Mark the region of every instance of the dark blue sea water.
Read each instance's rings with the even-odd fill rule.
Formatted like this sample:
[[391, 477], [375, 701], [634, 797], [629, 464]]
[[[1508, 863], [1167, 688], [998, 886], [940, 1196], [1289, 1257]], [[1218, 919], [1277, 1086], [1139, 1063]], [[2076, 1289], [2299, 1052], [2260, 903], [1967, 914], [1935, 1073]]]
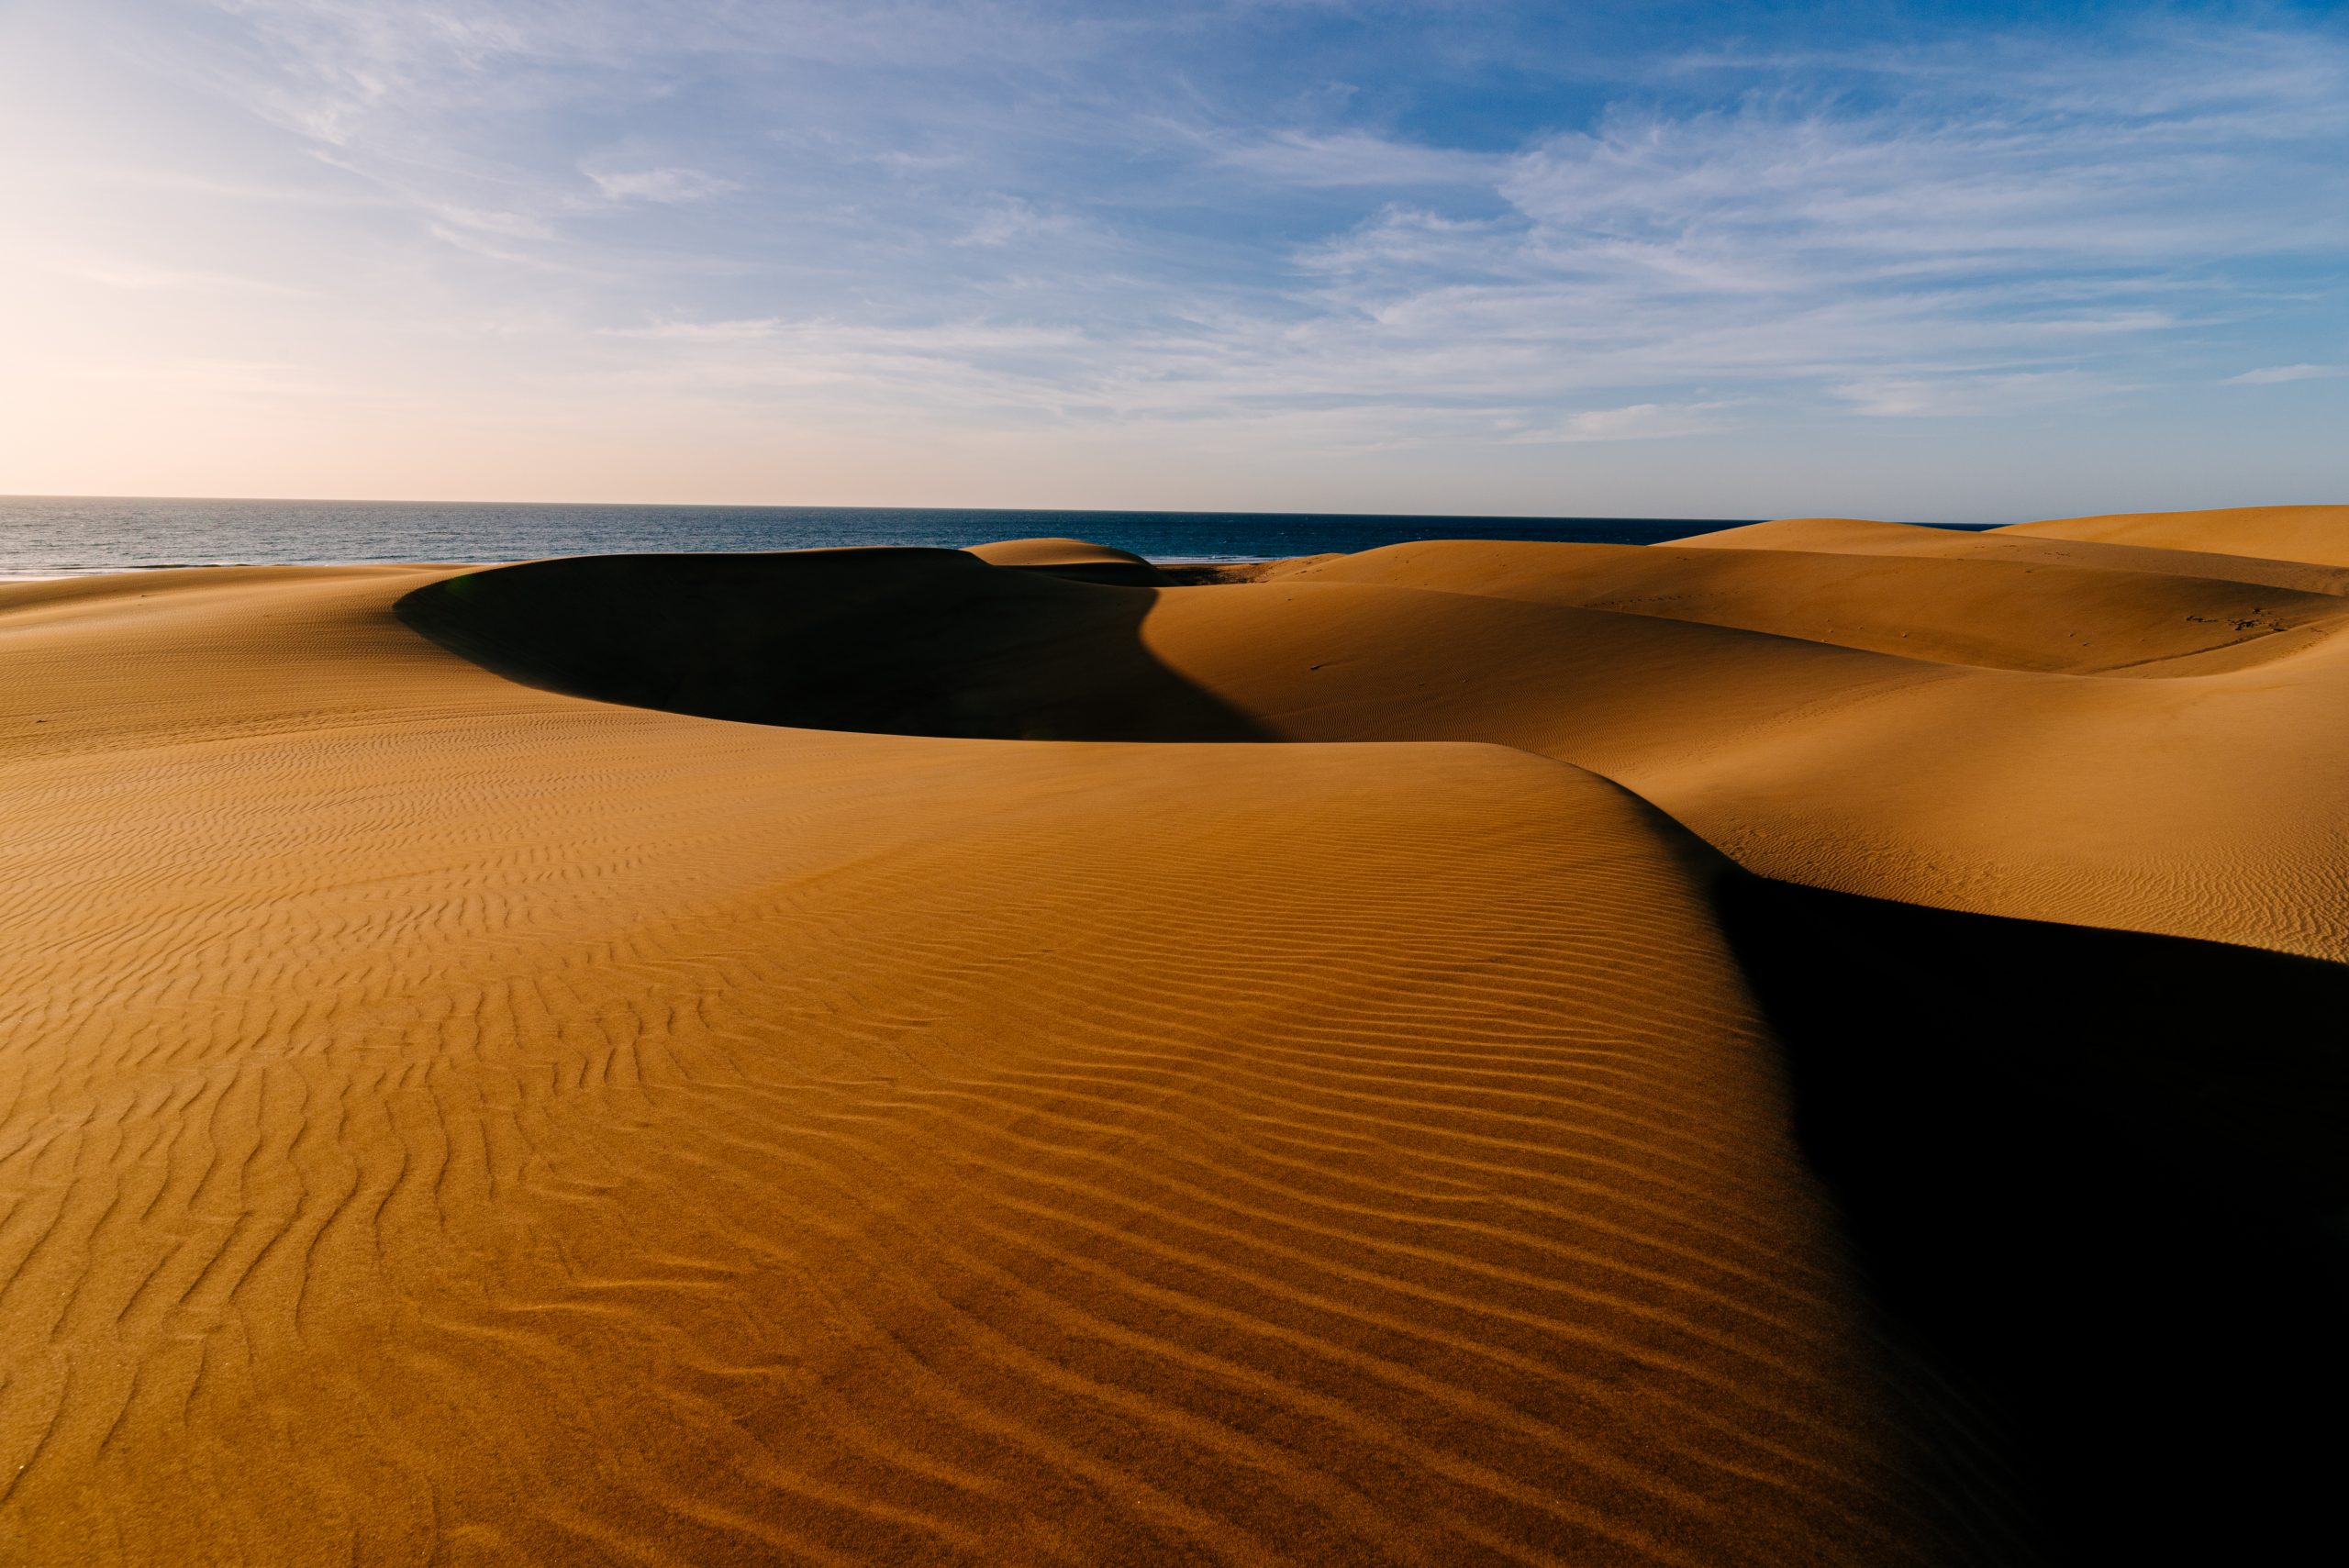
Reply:
[[0, 577], [50, 576], [170, 565], [398, 562], [501, 562], [565, 555], [668, 550], [766, 550], [858, 545], [960, 547], [1014, 537], [1074, 536], [1164, 561], [1244, 561], [1363, 550], [1419, 539], [1454, 538], [1643, 544], [1679, 539], [1756, 520], [1485, 517], [1450, 516], [428, 503], [0, 496]]

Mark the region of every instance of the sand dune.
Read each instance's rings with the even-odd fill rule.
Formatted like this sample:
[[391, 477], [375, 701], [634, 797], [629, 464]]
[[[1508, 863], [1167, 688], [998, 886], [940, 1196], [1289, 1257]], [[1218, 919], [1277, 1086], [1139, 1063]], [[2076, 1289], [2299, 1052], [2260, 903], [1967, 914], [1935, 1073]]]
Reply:
[[2116, 514], [2023, 524], [2000, 531], [2009, 536], [2041, 537], [2195, 551], [2214, 551], [2349, 567], [2349, 506], [2300, 506], [2237, 508], [2176, 513]]
[[2329, 618], [2236, 631], [2217, 650], [2094, 676], [1971, 668], [1663, 618], [1362, 584], [1275, 582], [1170, 598], [1143, 624], [1150, 648], [1166, 664], [1280, 739], [1494, 740], [1591, 768], [1642, 795], [1751, 870], [1817, 885], [1991, 914], [2105, 925], [2349, 958], [2349, 879], [2343, 876], [2349, 737], [2332, 718], [2349, 692], [2349, 650]]
[[1049, 537], [996, 541], [969, 548], [966, 552], [995, 565], [1021, 567], [1033, 566], [1146, 565], [1148, 562], [1134, 553], [1071, 538]]
[[1133, 585], [1162, 585], [1172, 581], [1158, 568], [1137, 554], [1082, 540], [1063, 538], [1042, 538], [1000, 541], [970, 548], [966, 552], [994, 565], [1043, 573], [1073, 580]]
[[[1593, 770], [1637, 792], [1751, 870], [1818, 886], [2003, 916], [2072, 921], [2349, 958], [2349, 880], [2343, 869], [2349, 738], [2330, 718], [2349, 673], [2340, 600], [2215, 580], [1927, 559], [1818, 560], [1800, 551], [1689, 551], [1687, 595], [1639, 614], [1555, 602], [1576, 596], [1624, 598], [1625, 581], [1673, 570], [1668, 546], [1653, 568], [1601, 547], [1422, 544], [1205, 590], [1114, 589], [981, 568], [959, 552], [844, 552], [722, 567], [678, 560], [668, 609], [628, 610], [645, 566], [576, 562], [471, 575], [419, 596], [410, 617], [500, 668], [560, 690], [734, 718], [952, 735], [1107, 740], [1464, 740], [1501, 742]], [[1708, 606], [1814, 637], [1668, 618]], [[710, 613], [727, 573], [762, 585], [743, 592], [744, 615]], [[2075, 671], [1986, 667], [1993, 651], [2010, 662], [2071, 660]], [[842, 636], [869, 606], [890, 635]], [[1923, 658], [1828, 640], [1899, 646], [1898, 627]], [[1853, 584], [1852, 608], [1832, 609], [1834, 584]], [[482, 595], [482, 614], [462, 615], [457, 592]], [[1954, 571], [1995, 580], [1951, 586]]]
[[[17, 938], [0, 954], [0, 1553], [36, 1562], [2011, 1563], [2131, 1539], [2108, 1505], [2132, 1486], [2276, 1488], [2156, 1516], [2168, 1543], [2288, 1538], [2322, 1488], [2258, 1435], [2339, 1386], [2317, 1350], [2333, 1297], [2293, 1271], [2349, 1191], [2329, 1129], [2343, 1071], [2299, 1032], [2339, 1003], [2349, 943], [2341, 587], [2296, 521], [2302, 561], [2237, 564], [2184, 524], [1988, 550], [1889, 525], [1805, 524], [1681, 548], [1418, 544], [1176, 585], [1083, 542], [429, 568], [203, 570], [0, 587], [0, 904]], [[2240, 1291], [2131, 1309], [2163, 1250], [2277, 1302], [2257, 1336], [2227, 1316]], [[2123, 1246], [2083, 1251], [2077, 1217], [2172, 1191]], [[2283, 1012], [2206, 1066], [2246, 991]], [[2143, 968], [2171, 987], [2158, 1006], [2091, 1004]], [[2063, 974], [2087, 989], [2043, 1024], [2027, 999]], [[1986, 1141], [2015, 1161], [2018, 1186], [1965, 1171]], [[2136, 1399], [2157, 1334], [2168, 1397]], [[2188, 1324], [2261, 1343], [2202, 1355]], [[2028, 1255], [2036, 1314], [2000, 1294]]]
[[1342, 557], [1282, 573], [1279, 581], [1378, 584], [1688, 620], [1950, 663], [2074, 673], [2165, 672], [2170, 661], [2238, 649], [2230, 663], [2257, 662], [2277, 646], [2264, 641], [2288, 630], [2349, 619], [2349, 603], [2337, 602], [2330, 587], [2314, 591], [2132, 569], [1955, 556], [1774, 550], [1425, 541]]
[[[2349, 568], [2188, 547], [2167, 548], [2064, 535], [2043, 537], [2028, 526], [1980, 531], [1948, 530], [1849, 518], [1787, 518], [1729, 529], [1677, 542], [1675, 549], [1782, 550], [1820, 553], [2001, 561], [2212, 578], [2327, 594], [2349, 594]], [[2213, 545], [2232, 542], [2223, 530], [2200, 535], [2189, 529], [2180, 533]]]

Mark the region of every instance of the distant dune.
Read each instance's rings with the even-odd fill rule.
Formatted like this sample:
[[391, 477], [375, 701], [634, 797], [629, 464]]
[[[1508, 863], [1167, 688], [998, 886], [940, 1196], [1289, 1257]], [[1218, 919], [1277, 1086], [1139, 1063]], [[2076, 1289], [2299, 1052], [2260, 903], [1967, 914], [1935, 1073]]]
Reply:
[[2195, 551], [2213, 550], [2349, 567], [2349, 506], [2304, 506], [2241, 508], [2161, 514], [2118, 514], [2021, 524], [2005, 533]]
[[1658, 547], [1438, 541], [1261, 567], [1169, 570], [1082, 541], [429, 567], [197, 569], [0, 586], [0, 1560], [44, 1562], [1895, 1563], [2280, 1560], [2329, 1520], [2339, 1473], [2349, 1090], [2349, 508], [2070, 519], [1972, 536], [1849, 519], [1790, 519]]

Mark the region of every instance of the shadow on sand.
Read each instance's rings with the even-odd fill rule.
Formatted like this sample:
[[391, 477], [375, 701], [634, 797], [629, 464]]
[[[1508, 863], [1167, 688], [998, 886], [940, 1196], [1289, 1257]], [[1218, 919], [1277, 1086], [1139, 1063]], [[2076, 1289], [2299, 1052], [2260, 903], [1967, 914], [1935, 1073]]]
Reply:
[[395, 613], [414, 629], [463, 657], [527, 684], [609, 702], [718, 718], [842, 730], [984, 739], [1238, 741], [1265, 739], [1252, 721], [1168, 669], [1145, 649], [1139, 629], [1155, 598], [1151, 589], [1075, 581], [1059, 572], [1003, 570], [956, 550], [856, 549], [767, 554], [638, 555], [554, 560], [471, 573], [429, 584], [400, 599]]
[[1984, 1408], [2009, 1450], [2029, 1523], [2048, 1560], [2069, 1563], [2291, 1562], [2335, 1532], [2349, 1448], [2349, 1283], [2341, 1218], [2349, 1203], [2349, 967], [2221, 944], [1955, 913], [1793, 886], [1732, 872], [1720, 884], [1722, 922], [1787, 1052], [1803, 1147], [1837, 1197], [1885, 1307], [1937, 1370]]

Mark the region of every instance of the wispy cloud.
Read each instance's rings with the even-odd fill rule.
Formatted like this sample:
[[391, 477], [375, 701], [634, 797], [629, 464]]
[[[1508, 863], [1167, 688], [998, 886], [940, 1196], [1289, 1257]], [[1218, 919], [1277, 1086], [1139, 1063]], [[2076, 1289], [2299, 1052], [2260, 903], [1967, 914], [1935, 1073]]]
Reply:
[[1252, 139], [1205, 139], [1225, 163], [1279, 183], [1298, 185], [1365, 188], [1390, 191], [1427, 186], [1490, 186], [1508, 168], [1508, 160], [1487, 153], [1416, 144], [1364, 131], [1316, 134], [1293, 130], [1277, 130]]
[[[1146, 432], [1167, 451], [1475, 452], [1497, 462], [1602, 462], [1613, 444], [1727, 440], [1763, 427], [1933, 439], [1932, 420], [2059, 417], [2197, 396], [2231, 406], [2338, 395], [2321, 384], [2249, 401], [2217, 386], [2317, 384], [2336, 369], [2292, 361], [2340, 338], [2349, 223], [2349, 32], [2287, 15], [1903, 29], [1843, 39], [1723, 11], [1721, 28], [1660, 30], [1554, 7], [1154, 6], [1056, 0], [805, 0], [653, 7], [634, 0], [487, 0], [463, 7], [377, 0], [125, 0], [122, 21], [72, 20], [117, 82], [113, 99], [80, 86], [87, 158], [43, 157], [23, 230], [106, 262], [82, 280], [148, 304], [260, 278], [319, 313], [269, 335], [323, 380], [388, 372], [475, 321], [518, 322], [478, 363], [451, 348], [434, 372], [611, 407], [643, 394], [829, 430], [908, 409], [957, 429]], [[235, 364], [255, 317], [200, 346]], [[1695, 52], [1676, 41], [1709, 32], [1749, 41]]]
[[1835, 386], [1832, 390], [1862, 415], [1881, 417], [1936, 417], [2021, 413], [2110, 397], [2130, 389], [2090, 373], [2065, 370], [2003, 374], [1965, 374], [1939, 377], [1885, 377]]
[[1614, 110], [1590, 129], [1542, 137], [1485, 168], [1504, 211], [1474, 216], [1395, 204], [1299, 255], [1330, 312], [1374, 322], [1387, 344], [1482, 342], [1497, 379], [1531, 356], [1547, 368], [1555, 395], [1590, 384], [1777, 384], [1781, 400], [1812, 387], [1865, 416], [1986, 414], [2109, 399], [2137, 384], [2196, 378], [2183, 328], [2257, 317], [2272, 272], [2349, 250], [2349, 183], [2329, 151], [2349, 129], [2349, 52], [2303, 38], [2150, 36], [2122, 54], [1995, 76], [1967, 72], [1962, 50], [1928, 71], [1916, 59], [1865, 107], [1841, 93], [1784, 85], [1720, 108]]
[[1082, 231], [1085, 225], [1069, 214], [1043, 211], [1019, 198], [1003, 198], [982, 214], [956, 240], [958, 244], [993, 248], [1040, 238], [1070, 236]]
[[58, 256], [50, 263], [56, 273], [133, 294], [240, 293], [284, 295], [305, 292], [277, 281], [236, 273], [160, 266], [129, 258], [82, 256]]
[[680, 203], [702, 200], [740, 189], [736, 182], [690, 168], [661, 167], [629, 171], [584, 171], [600, 194], [609, 200]]
[[2277, 384], [2337, 376], [2343, 373], [2343, 367], [2310, 363], [2295, 363], [2251, 370], [2224, 379], [2224, 384], [2240, 385]]
[[604, 328], [611, 336], [651, 340], [693, 343], [738, 343], [773, 339], [785, 325], [779, 317], [751, 318], [696, 321], [671, 321], [641, 326]]
[[1546, 429], [1520, 432], [1508, 439], [1519, 443], [1623, 441], [1663, 439], [1704, 434], [1723, 428], [1726, 422], [1719, 412], [1731, 406], [1727, 401], [1682, 405], [1642, 403], [1619, 407], [1576, 411]]

